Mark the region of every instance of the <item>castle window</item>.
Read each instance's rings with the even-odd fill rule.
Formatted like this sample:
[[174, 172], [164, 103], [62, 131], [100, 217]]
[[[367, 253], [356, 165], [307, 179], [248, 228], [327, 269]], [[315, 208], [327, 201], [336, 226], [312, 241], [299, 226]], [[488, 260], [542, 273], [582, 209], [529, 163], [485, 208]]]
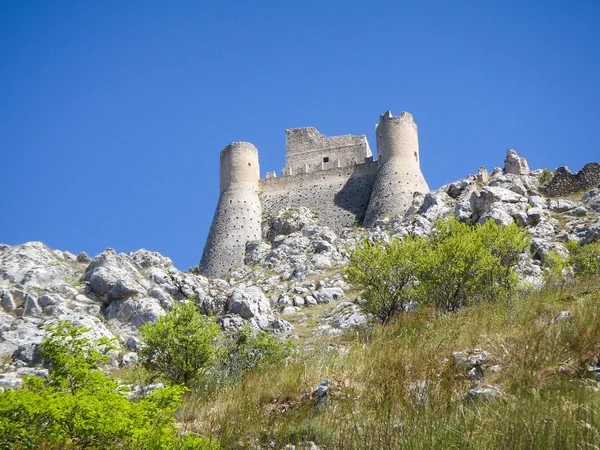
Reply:
[[248, 166], [251, 166], [252, 165], [249, 161], [248, 164]]
[[329, 157], [324, 157], [323, 160], [324, 163], [328, 163], [329, 161]]

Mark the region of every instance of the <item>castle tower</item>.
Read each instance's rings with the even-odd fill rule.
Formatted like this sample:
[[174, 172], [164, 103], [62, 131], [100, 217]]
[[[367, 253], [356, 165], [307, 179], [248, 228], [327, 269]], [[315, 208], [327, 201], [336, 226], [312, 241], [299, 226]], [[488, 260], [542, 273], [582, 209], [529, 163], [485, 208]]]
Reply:
[[399, 116], [393, 117], [390, 110], [380, 116], [380, 122], [376, 129], [377, 148], [379, 164], [378, 174], [372, 191], [364, 222], [364, 226], [370, 226], [379, 218], [386, 216], [392, 216], [405, 213], [411, 207], [414, 192], [428, 193], [429, 189], [420, 169], [418, 137], [417, 126], [410, 113], [402, 112]]
[[244, 264], [246, 245], [249, 241], [261, 239], [261, 226], [262, 210], [258, 194], [259, 174], [258, 151], [254, 145], [246, 142], [235, 142], [222, 149], [220, 156], [220, 196], [199, 268], [202, 274], [211, 277], [224, 277], [231, 268]]

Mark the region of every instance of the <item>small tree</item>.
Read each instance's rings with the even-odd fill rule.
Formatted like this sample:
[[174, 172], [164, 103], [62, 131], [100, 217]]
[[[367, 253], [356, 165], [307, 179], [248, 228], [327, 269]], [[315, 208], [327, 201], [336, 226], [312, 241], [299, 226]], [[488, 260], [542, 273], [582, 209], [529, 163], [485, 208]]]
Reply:
[[515, 223], [505, 226], [497, 225], [493, 220], [488, 220], [485, 224], [476, 226], [473, 231], [475, 239], [494, 257], [494, 262], [485, 273], [484, 277], [485, 289], [485, 294], [488, 300], [497, 300], [514, 292], [520, 281], [514, 269], [524, 251], [530, 244], [530, 239], [526, 230], [520, 228]]
[[473, 235], [471, 226], [452, 219], [446, 222], [440, 221], [433, 232], [423, 253], [423, 263], [420, 268], [418, 276], [423, 290], [423, 301], [449, 311], [453, 311], [480, 296], [484, 287], [482, 282], [484, 273], [488, 272], [493, 262], [493, 258]]
[[513, 292], [519, 282], [515, 272], [515, 267], [522, 252], [528, 245], [526, 234], [515, 225], [502, 227], [489, 220], [483, 225], [470, 226], [453, 219], [438, 222], [423, 253], [423, 257], [418, 276], [422, 289], [423, 301], [444, 309], [452, 311], [467, 304], [483, 300], [496, 300]]
[[139, 354], [140, 364], [154, 376], [162, 378], [172, 384], [183, 384], [188, 385], [198, 377], [205, 373], [215, 362], [217, 355], [217, 350], [216, 342], [220, 335], [220, 326], [201, 314], [192, 300], [181, 304], [175, 305], [174, 309], [157, 320], [156, 324], [147, 323], [140, 328], [143, 344]]
[[407, 303], [414, 299], [418, 288], [415, 277], [424, 247], [424, 238], [409, 236], [403, 240], [395, 239], [388, 245], [381, 243], [376, 243], [366, 240], [356, 247], [351, 256], [349, 265], [345, 270], [348, 280], [361, 290], [360, 294], [364, 301], [360, 306], [364, 311], [373, 315], [383, 324], [387, 322], [396, 314], [405, 310]]

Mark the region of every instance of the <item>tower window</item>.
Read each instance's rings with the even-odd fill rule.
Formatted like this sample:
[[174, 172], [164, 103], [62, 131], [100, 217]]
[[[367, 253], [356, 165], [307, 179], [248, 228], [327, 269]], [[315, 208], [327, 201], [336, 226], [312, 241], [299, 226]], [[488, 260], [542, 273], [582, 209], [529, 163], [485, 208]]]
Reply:
[[323, 160], [324, 163], [328, 163], [329, 161], [329, 157], [324, 157]]
[[248, 164], [248, 166], [251, 166], [252, 165], [249, 161]]

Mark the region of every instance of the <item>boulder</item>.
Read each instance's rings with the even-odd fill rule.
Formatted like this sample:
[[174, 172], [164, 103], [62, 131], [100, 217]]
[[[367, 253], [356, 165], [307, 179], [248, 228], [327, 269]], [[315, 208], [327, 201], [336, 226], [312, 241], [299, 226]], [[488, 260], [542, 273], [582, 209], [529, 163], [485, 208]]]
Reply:
[[86, 269], [84, 275], [84, 279], [88, 281], [93, 293], [102, 298], [107, 304], [114, 300], [129, 298], [139, 294], [145, 294], [145, 290], [139, 282], [142, 277], [134, 265], [130, 263], [125, 255], [117, 255], [113, 249], [108, 249], [93, 259]]
[[236, 314], [245, 319], [258, 318], [271, 314], [271, 308], [268, 300], [260, 289], [256, 287], [251, 287], [247, 288], [239, 288], [234, 291], [229, 298], [226, 311], [232, 314]]
[[333, 287], [329, 288], [322, 288], [319, 290], [314, 292], [314, 297], [316, 298], [317, 302], [321, 304], [325, 303], [329, 303], [335, 300], [342, 300], [344, 297], [344, 292], [341, 288], [337, 287]]

